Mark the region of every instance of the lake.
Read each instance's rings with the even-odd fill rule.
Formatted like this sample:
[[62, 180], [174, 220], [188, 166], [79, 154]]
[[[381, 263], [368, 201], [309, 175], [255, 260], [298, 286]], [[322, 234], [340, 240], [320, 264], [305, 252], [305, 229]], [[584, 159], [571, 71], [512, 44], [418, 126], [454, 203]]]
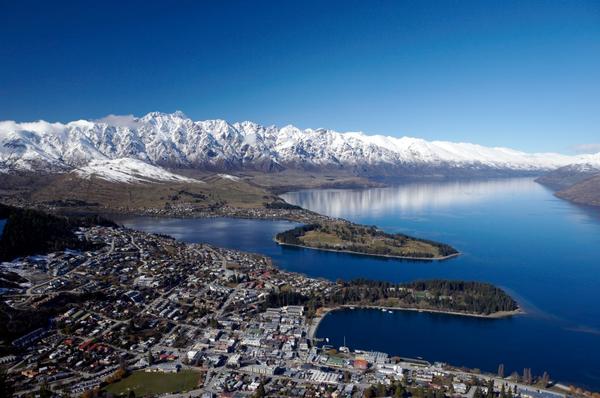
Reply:
[[504, 288], [526, 309], [527, 315], [497, 320], [404, 311], [396, 311], [391, 314], [373, 310], [353, 310], [335, 311], [324, 318], [317, 332], [317, 337], [328, 337], [334, 346], [341, 346], [345, 335], [348, 347], [389, 352], [393, 355], [416, 357], [493, 371], [503, 362], [507, 373], [530, 367], [535, 375], [547, 370], [553, 378], [600, 390], [600, 301], [597, 290], [600, 285], [600, 214], [598, 210], [580, 207], [554, 197], [550, 191], [528, 178], [473, 181], [454, 181], [404, 184], [392, 187], [357, 190], [311, 190], [288, 193], [282, 196], [289, 202], [330, 216], [343, 217], [356, 222], [376, 225], [389, 232], [400, 232], [451, 244], [463, 253], [460, 257], [440, 262], [429, 262], [387, 259], [280, 246], [272, 241], [273, 234], [297, 225], [284, 221], [217, 219], [163, 219], [135, 217], [119, 220], [128, 226], [152, 232], [166, 233], [186, 242], [203, 242], [270, 255], [281, 268], [331, 280], [361, 277], [398, 282], [417, 279], [444, 278], [487, 281]]

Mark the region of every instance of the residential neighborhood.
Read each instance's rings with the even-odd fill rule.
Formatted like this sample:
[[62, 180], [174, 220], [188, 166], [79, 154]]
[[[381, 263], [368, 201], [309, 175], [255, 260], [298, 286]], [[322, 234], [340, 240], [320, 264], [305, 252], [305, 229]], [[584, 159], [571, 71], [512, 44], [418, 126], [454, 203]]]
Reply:
[[343, 397], [368, 396], [376, 389], [399, 389], [397, 394], [417, 395], [429, 391], [448, 396], [474, 397], [492, 386], [498, 393], [535, 398], [560, 398], [572, 393], [568, 390], [548, 389], [520, 383], [520, 378], [501, 378], [416, 359], [393, 357], [385, 353], [331, 346], [314, 336], [316, 327], [323, 314], [308, 314], [303, 305], [266, 306], [270, 295], [287, 292], [309, 296], [330, 294], [338, 288], [335, 283], [277, 269], [267, 257], [200, 244], [185, 244], [168, 237], [115, 227], [92, 227], [78, 229], [78, 238], [94, 243], [98, 249], [85, 252], [68, 251], [23, 258], [2, 265], [3, 271], [16, 273], [26, 281], [20, 288], [4, 289], [2, 298], [5, 304], [16, 310], [44, 309], [55, 312], [49, 324], [31, 330], [11, 342], [13, 353], [0, 358], [16, 391], [16, 396], [34, 396], [41, 386], [58, 395], [74, 397], [93, 394], [122, 395], [129, 391], [117, 389], [130, 379], [154, 380], [161, 377], [190, 380], [181, 390], [167, 388], [162, 394], [180, 397], [276, 396], [306, 396]]

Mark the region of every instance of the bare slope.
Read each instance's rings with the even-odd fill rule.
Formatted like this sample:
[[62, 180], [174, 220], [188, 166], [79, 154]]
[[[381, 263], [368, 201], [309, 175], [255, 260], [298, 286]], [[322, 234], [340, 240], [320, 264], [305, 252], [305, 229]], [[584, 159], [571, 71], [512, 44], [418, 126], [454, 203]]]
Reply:
[[594, 155], [583, 155], [580, 162], [559, 168], [540, 177], [536, 181], [551, 188], [556, 191], [556, 196], [580, 204], [600, 206], [600, 154]]
[[600, 174], [596, 175], [579, 182], [563, 190], [559, 191], [556, 195], [561, 198], [569, 200], [576, 203], [595, 206], [600, 206]]

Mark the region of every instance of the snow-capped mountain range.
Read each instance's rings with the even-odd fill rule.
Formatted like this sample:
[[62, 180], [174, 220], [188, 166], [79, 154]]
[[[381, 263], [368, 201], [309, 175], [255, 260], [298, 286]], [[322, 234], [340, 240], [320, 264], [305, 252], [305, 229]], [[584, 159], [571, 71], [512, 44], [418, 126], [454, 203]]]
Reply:
[[162, 179], [185, 178], [165, 171], [160, 168], [195, 168], [219, 171], [253, 170], [272, 171], [287, 169], [342, 169], [369, 175], [383, 174], [387, 175], [402, 174], [407, 170], [494, 170], [520, 172], [537, 172], [551, 170], [571, 164], [588, 164], [600, 166], [600, 154], [572, 156], [550, 153], [527, 153], [507, 148], [491, 148], [474, 144], [433, 141], [407, 137], [398, 138], [354, 132], [342, 133], [325, 129], [299, 129], [290, 125], [284, 127], [264, 126], [252, 122], [230, 123], [223, 120], [193, 121], [180, 112], [169, 114], [154, 112], [141, 117], [112, 116], [96, 121], [78, 120], [66, 124], [41, 121], [21, 123], [10, 121], [0, 121], [0, 171], [75, 171], [84, 177], [100, 173], [116, 174], [119, 167], [134, 167]]

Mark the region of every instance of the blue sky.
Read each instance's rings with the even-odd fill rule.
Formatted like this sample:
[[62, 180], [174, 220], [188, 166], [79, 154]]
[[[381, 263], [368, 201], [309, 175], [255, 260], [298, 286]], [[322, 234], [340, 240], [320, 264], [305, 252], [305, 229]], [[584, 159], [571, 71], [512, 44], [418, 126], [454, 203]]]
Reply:
[[109, 114], [144, 114], [150, 111], [182, 111], [194, 119], [223, 118], [231, 121], [252, 120], [258, 123], [357, 131], [507, 146], [530, 151], [557, 151], [572, 154], [577, 148], [600, 151], [600, 1], [432, 1], [358, 1], [338, 1], [142, 2], [77, 1], [63, 2], [1, 2], [0, 7], [0, 119], [67, 121], [80, 118], [93, 119]]

